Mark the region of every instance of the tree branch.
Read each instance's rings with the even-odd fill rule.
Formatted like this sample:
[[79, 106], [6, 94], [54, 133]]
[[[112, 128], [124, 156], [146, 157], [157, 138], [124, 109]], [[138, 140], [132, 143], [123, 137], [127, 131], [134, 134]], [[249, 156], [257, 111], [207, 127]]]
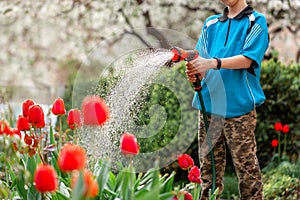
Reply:
[[300, 25], [297, 25], [296, 28], [293, 29], [292, 26], [288, 25], [287, 28], [292, 34], [297, 34], [300, 29]]
[[130, 31], [125, 30], [125, 32], [123, 33], [127, 34], [125, 33], [130, 34], [136, 36], [139, 40], [149, 48], [153, 48], [153, 46], [146, 41], [142, 36], [135, 31], [134, 30]]
[[[158, 30], [152, 26], [151, 16], [149, 10], [143, 12], [143, 16], [145, 20], [145, 25], [147, 33], [153, 36], [157, 39], [160, 44], [160, 47], [165, 48], [169, 48], [170, 46], [167, 41], [167, 40], [163, 34]], [[144, 1], [142, 0], [136, 0], [139, 6], [141, 6], [141, 3], [142, 5]]]
[[136, 32], [133, 26], [130, 21], [130, 20], [125, 14], [122, 8], [121, 10], [120, 8], [119, 12], [121, 13], [129, 27], [130, 27], [131, 31], [129, 31], [125, 30], [124, 33], [131, 34], [135, 36], [144, 44], [149, 48], [153, 48], [152, 47], [141, 35]]

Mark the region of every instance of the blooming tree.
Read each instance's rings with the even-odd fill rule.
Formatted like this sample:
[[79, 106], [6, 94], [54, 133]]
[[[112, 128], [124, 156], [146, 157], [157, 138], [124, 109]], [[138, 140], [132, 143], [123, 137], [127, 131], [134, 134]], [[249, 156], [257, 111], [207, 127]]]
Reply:
[[[1, 70], [5, 70], [5, 76], [1, 75], [0, 84], [16, 84], [20, 80], [25, 80], [23, 86], [29, 85], [43, 85], [47, 88], [47, 84], [58, 87], [64, 82], [63, 73], [57, 73], [59, 61], [69, 58], [75, 58], [81, 61], [89, 61], [89, 53], [100, 43], [105, 44], [105, 50], [118, 56], [112, 49], [116, 44], [119, 48], [119, 43], [125, 36], [133, 36], [146, 46], [151, 46], [147, 38], [152, 37], [159, 41], [161, 47], [168, 47], [166, 37], [157, 27], [175, 30], [188, 35], [195, 40], [198, 38], [203, 21], [207, 16], [221, 12], [223, 5], [218, 1], [194, 0], [179, 0], [175, 1], [165, 0], [101, 0], [46, 0], [40, 1], [20, 0], [0, 1], [0, 10], [1, 16], [0, 27], [1, 35], [0, 44], [3, 48], [0, 53]], [[300, 19], [298, 10], [300, 6], [300, 0], [252, 0], [248, 2], [258, 10], [268, 15], [268, 22], [270, 26], [270, 38], [274, 39], [285, 31], [291, 32], [298, 50], [297, 59], [299, 59], [300, 40], [299, 39]], [[139, 32], [141, 28], [145, 33]], [[43, 73], [46, 69], [49, 73]], [[30, 73], [25, 73], [30, 70]]]

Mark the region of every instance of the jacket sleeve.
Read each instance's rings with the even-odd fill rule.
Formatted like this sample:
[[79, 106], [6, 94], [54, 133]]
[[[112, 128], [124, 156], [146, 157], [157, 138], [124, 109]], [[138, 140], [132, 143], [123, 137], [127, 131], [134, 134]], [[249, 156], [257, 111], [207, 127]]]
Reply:
[[253, 60], [254, 61], [251, 66], [251, 67], [255, 68], [259, 67], [261, 62], [262, 62], [264, 55], [269, 45], [268, 29], [267, 28], [266, 20], [264, 16], [260, 16], [255, 22], [249, 33], [247, 35], [241, 51], [241, 55], [243, 55]]

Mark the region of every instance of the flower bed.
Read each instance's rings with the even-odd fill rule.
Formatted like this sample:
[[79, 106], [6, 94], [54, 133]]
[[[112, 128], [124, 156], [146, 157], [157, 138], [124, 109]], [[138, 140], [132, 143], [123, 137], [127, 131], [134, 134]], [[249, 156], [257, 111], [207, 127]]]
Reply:
[[[178, 163], [182, 170], [188, 170], [188, 177], [189, 183], [180, 187], [173, 187], [175, 172], [168, 174], [160, 174], [157, 162], [153, 167], [146, 172], [137, 174], [133, 164], [133, 157], [139, 153], [140, 148], [137, 140], [134, 134], [128, 133], [124, 133], [120, 139], [120, 151], [127, 159], [131, 160], [129, 166], [120, 166], [119, 173], [115, 173], [111, 168], [112, 164], [110, 160], [98, 160], [95, 165], [88, 164], [88, 159], [85, 149], [78, 145], [76, 139], [76, 131], [84, 126], [103, 126], [109, 119], [109, 109], [103, 99], [97, 96], [88, 96], [83, 101], [81, 111], [77, 108], [71, 109], [67, 112], [65, 108], [63, 99], [57, 98], [54, 102], [50, 112], [58, 117], [59, 126], [56, 134], [50, 122], [46, 121], [45, 114], [41, 106], [30, 100], [24, 101], [22, 105], [22, 114], [20, 114], [16, 123], [16, 128], [11, 128], [11, 126], [4, 118], [0, 122], [0, 136], [2, 144], [1, 149], [1, 168], [4, 172], [1, 177], [0, 193], [2, 198], [13, 199], [15, 198], [28, 200], [37, 199], [122, 199], [126, 200], [141, 199], [163, 199], [167, 200], [184, 199], [188, 200], [193, 199], [199, 199], [201, 188], [200, 168], [196, 167], [192, 158], [186, 154], [178, 156]], [[62, 130], [62, 117], [67, 114], [67, 118], [68, 130]], [[71, 130], [74, 134], [74, 138], [69, 136]]]

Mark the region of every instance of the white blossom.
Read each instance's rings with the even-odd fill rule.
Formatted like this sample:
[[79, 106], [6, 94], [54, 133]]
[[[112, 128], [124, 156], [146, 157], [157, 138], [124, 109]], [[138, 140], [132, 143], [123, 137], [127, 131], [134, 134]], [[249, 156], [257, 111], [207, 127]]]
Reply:
[[[218, 1], [196, 0], [144, 0], [140, 6], [136, 0], [83, 0], [79, 1], [69, 0], [42, 0], [38, 1], [26, 0], [7, 0], [5, 1], [0, 1], [0, 46], [6, 48], [1, 48], [0, 53], [0, 68], [15, 69], [19, 71], [37, 70], [37, 66], [58, 67], [60, 59], [73, 58], [88, 61], [90, 52], [100, 43], [104, 42], [110, 45], [106, 48], [118, 49], [118, 47], [112, 47], [116, 41], [123, 37], [125, 32], [133, 32], [139, 29], [146, 30], [146, 23], [151, 22], [151, 26], [154, 27], [175, 30], [184, 34], [196, 41], [199, 36], [203, 22], [207, 16], [217, 13], [221, 13], [224, 6]], [[283, 29], [291, 25], [296, 26], [300, 26], [300, 20], [299, 12], [295, 12], [300, 8], [300, 0], [249, 0], [248, 2], [258, 11], [264, 13], [267, 17], [270, 26], [282, 26]], [[0, 79], [9, 82], [14, 82], [14, 76], [6, 76], [3, 78], [0, 74]], [[47, 75], [41, 75], [40, 81], [44, 83], [51, 81]], [[147, 40], [150, 36], [145, 33], [140, 33], [143, 38]], [[284, 11], [284, 16], [277, 17], [279, 11]], [[149, 13], [149, 19], [145, 18], [145, 13]], [[299, 42], [295, 41], [295, 44], [299, 44]]]
[[268, 3], [269, 9], [275, 9], [277, 11], [283, 8], [282, 7], [283, 4], [281, 0], [271, 0], [273, 1], [269, 1], [269, 5]]

